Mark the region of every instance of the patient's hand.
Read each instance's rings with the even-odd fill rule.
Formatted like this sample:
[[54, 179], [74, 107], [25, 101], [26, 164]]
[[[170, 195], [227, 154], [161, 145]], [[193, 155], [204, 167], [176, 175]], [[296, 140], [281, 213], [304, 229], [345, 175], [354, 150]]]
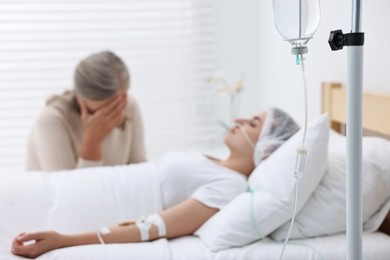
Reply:
[[35, 258], [42, 254], [57, 248], [63, 247], [64, 236], [56, 232], [48, 231], [50, 232], [43, 232], [33, 233], [27, 234], [23, 233], [18, 236], [13, 240], [12, 245], [12, 253], [16, 255], [23, 256], [29, 258]]

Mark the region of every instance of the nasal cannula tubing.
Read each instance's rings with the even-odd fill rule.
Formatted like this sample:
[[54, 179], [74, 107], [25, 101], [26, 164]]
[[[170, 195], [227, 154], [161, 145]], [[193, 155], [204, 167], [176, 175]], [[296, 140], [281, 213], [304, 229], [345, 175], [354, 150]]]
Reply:
[[300, 54], [300, 60], [297, 54], [297, 66], [299, 61], [300, 61], [302, 71], [303, 83], [304, 87], [305, 113], [304, 132], [301, 145], [297, 150], [297, 155], [295, 169], [294, 173], [295, 183], [295, 194], [293, 214], [288, 231], [287, 235], [285, 239], [279, 259], [282, 260], [285, 249], [292, 231], [293, 225], [294, 224], [297, 207], [298, 193], [299, 180], [302, 176], [304, 169], [306, 159], [307, 151], [304, 146], [306, 138], [307, 127], [308, 113], [307, 90], [307, 84], [305, 75], [305, 71], [303, 54]]
[[242, 124], [238, 123], [235, 124], [239, 127], [239, 128], [243, 134], [246, 140], [252, 148], [254, 151], [255, 149], [255, 145], [248, 135], [246, 131], [243, 127]]

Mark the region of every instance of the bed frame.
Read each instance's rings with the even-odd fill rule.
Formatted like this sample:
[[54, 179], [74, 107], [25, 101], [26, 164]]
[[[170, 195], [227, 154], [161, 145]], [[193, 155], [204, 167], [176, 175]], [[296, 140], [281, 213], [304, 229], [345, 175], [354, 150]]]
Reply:
[[[363, 128], [368, 131], [377, 133], [384, 136], [390, 136], [390, 120], [383, 120], [386, 119], [390, 119], [390, 95], [377, 94], [364, 92], [363, 95]], [[343, 133], [346, 122], [346, 92], [341, 83], [325, 82], [322, 85], [322, 113], [329, 113], [331, 128], [338, 132]]]

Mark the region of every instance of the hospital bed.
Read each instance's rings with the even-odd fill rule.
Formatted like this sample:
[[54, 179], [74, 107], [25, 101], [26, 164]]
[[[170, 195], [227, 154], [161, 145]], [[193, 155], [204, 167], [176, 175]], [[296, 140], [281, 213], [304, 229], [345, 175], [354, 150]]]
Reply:
[[[198, 236], [187, 236], [171, 240], [161, 239], [151, 242], [131, 244], [92, 245], [67, 248], [56, 250], [43, 255], [37, 259], [56, 259], [60, 260], [89, 259], [141, 259], [202, 260], [215, 259], [219, 260], [234, 259], [278, 259], [283, 244], [267, 239], [261, 240], [245, 246], [226, 249], [215, 252], [210, 250]], [[42, 180], [49, 177], [41, 175], [24, 184], [24, 196], [20, 196], [20, 202], [26, 205], [26, 211], [6, 218], [4, 213], [10, 205], [1, 205], [0, 212], [0, 260], [23, 259], [10, 254], [10, 237], [17, 234], [15, 230], [16, 222], [24, 221], [26, 230], [37, 223], [45, 222], [49, 223], [55, 218], [61, 218], [61, 212], [66, 212], [67, 204], [56, 205], [56, 209], [52, 212], [43, 206], [35, 207], [32, 212], [27, 210], [35, 201], [34, 196], [46, 195], [47, 204], [53, 203], [57, 196], [61, 196], [61, 192], [40, 188]], [[102, 188], [111, 187], [113, 190], [108, 197], [101, 200], [101, 208], [80, 207], [81, 214], [90, 218], [91, 226], [82, 226], [87, 230], [94, 227], [95, 223], [114, 224], [121, 221], [120, 217], [145, 213], [152, 210], [144, 207], [149, 199], [152, 201], [155, 187], [147, 185], [148, 178], [141, 177], [143, 173], [141, 172], [131, 177], [145, 182], [145, 186], [150, 197], [142, 197], [143, 203], [140, 207], [140, 212], [127, 212], [113, 203], [116, 197], [123, 197], [134, 198], [138, 195], [132, 192], [132, 183], [125, 180], [115, 183], [110, 183], [110, 176], [106, 173], [102, 174], [101, 183], [91, 185]], [[346, 237], [344, 233], [312, 238], [291, 240], [285, 251], [284, 259], [330, 259], [334, 260], [346, 258]], [[390, 96], [364, 94], [364, 103], [363, 124], [365, 129], [377, 132], [383, 135], [390, 136], [390, 120], [382, 120], [390, 115]], [[345, 122], [345, 92], [339, 83], [324, 83], [322, 95], [322, 110], [329, 113], [332, 129], [342, 133]], [[381, 260], [390, 259], [390, 236], [379, 232], [365, 232], [363, 236], [363, 259]], [[74, 203], [78, 198], [77, 194], [83, 193], [82, 188], [75, 187], [71, 182], [65, 184], [60, 174], [52, 183], [61, 183], [65, 187], [62, 192], [75, 195], [68, 203]], [[60, 223], [66, 223], [65, 227], [58, 227], [48, 224], [44, 228], [58, 228], [62, 231], [73, 231], [72, 227], [79, 230], [81, 227], [73, 227], [78, 217], [68, 216]], [[83, 198], [94, 198], [94, 192], [99, 192], [99, 189], [84, 191]], [[90, 174], [96, 176], [101, 173], [95, 171], [83, 175], [86, 179]], [[114, 219], [106, 212], [115, 211], [118, 218]], [[329, 222], [333, 214], [329, 212]], [[123, 185], [128, 185], [127, 189], [123, 189]], [[154, 204], [155, 208], [160, 206]]]

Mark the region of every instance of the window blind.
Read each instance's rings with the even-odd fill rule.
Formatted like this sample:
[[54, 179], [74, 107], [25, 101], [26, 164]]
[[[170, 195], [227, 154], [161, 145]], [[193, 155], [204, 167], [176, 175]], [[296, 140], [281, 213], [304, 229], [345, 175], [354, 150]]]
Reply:
[[217, 134], [215, 123], [214, 106], [214, 92], [206, 82], [215, 69], [215, 0], [38, 0], [34, 1], [20, 0], [0, 0], [0, 169], [17, 169], [21, 170], [25, 168], [26, 147], [30, 129], [48, 97], [72, 88], [73, 71], [79, 60], [94, 52], [105, 50], [111, 50], [123, 59], [129, 67], [132, 80], [130, 92], [139, 102], [144, 119], [146, 144], [149, 158], [153, 159], [167, 151], [208, 146], [213, 143]]

